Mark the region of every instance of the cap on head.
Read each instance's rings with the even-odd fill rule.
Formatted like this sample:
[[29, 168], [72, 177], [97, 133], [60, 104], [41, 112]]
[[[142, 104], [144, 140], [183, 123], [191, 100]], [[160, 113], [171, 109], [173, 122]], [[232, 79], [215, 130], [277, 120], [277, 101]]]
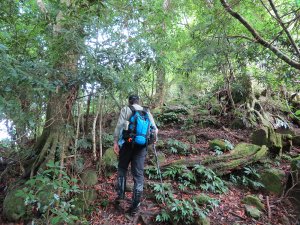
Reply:
[[130, 95], [128, 99], [129, 103], [131, 104], [135, 104], [139, 103], [139, 96], [137, 95]]

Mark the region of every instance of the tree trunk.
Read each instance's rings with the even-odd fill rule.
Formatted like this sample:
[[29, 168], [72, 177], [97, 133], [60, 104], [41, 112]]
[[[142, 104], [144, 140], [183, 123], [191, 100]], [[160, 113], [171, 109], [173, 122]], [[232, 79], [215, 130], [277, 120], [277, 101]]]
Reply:
[[191, 159], [189, 158], [177, 160], [172, 162], [161, 165], [161, 169], [163, 170], [167, 167], [175, 165], [185, 165], [188, 167], [192, 167], [197, 164], [203, 165], [211, 169], [218, 175], [223, 175], [228, 174], [232, 171], [253, 163], [258, 161], [262, 159], [268, 154], [268, 149], [265, 145], [261, 147], [256, 145], [245, 143], [241, 143], [235, 147], [230, 153], [218, 156], [213, 156], [199, 157]]
[[51, 96], [47, 106], [46, 121], [43, 132], [41, 136], [34, 147], [34, 155], [35, 153], [34, 161], [31, 167], [26, 171], [26, 175], [29, 175], [29, 170], [32, 177], [40, 167], [44, 167], [46, 163], [50, 160], [54, 160], [60, 157], [63, 146], [68, 146], [70, 140], [69, 135], [70, 130], [69, 129], [71, 122], [71, 112], [74, 101], [77, 95], [77, 87], [73, 86], [69, 92], [64, 92], [60, 90], [56, 93]]
[[157, 106], [162, 106], [164, 102], [165, 92], [165, 84], [166, 80], [165, 75], [165, 67], [164, 69], [163, 65], [158, 65], [157, 72], [156, 88], [155, 101], [154, 105]]
[[[51, 93], [47, 105], [46, 120], [42, 134], [34, 147], [34, 154], [24, 174], [24, 177], [33, 176], [37, 172], [39, 168], [43, 168], [49, 160], [58, 161], [63, 165], [63, 161], [62, 157], [70, 142], [70, 129], [72, 118], [72, 108], [77, 96], [78, 86], [69, 84], [70, 79], [74, 79], [77, 71], [77, 65], [79, 57], [79, 53], [75, 46], [71, 48], [66, 48], [63, 50], [60, 48], [67, 44], [61, 36], [65, 35], [64, 33], [67, 28], [66, 17], [68, 8], [63, 8], [63, 6], [56, 16], [56, 22], [53, 26], [52, 33], [53, 37], [50, 48], [56, 56], [53, 62], [55, 68], [58, 73], [54, 76], [59, 80], [62, 85], [56, 87], [56, 92]], [[71, 7], [72, 0], [60, 0], [60, 4]], [[40, 9], [43, 13], [47, 13], [44, 6], [44, 2], [41, 0], [39, 5]], [[76, 29], [80, 30], [80, 24]], [[75, 29], [75, 26], [70, 28]]]

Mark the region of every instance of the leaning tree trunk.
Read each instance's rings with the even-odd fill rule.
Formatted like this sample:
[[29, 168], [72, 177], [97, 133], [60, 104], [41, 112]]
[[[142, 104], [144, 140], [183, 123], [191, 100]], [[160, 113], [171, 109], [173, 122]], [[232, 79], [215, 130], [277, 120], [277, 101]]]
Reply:
[[170, 166], [177, 165], [184, 165], [188, 167], [192, 167], [197, 164], [203, 165], [211, 169], [218, 175], [223, 175], [228, 174], [233, 171], [244, 167], [251, 164], [259, 161], [263, 159], [267, 156], [268, 152], [268, 148], [265, 146], [260, 146], [252, 144], [246, 143], [239, 143], [230, 153], [226, 154], [217, 156], [208, 156], [204, 157], [200, 156], [192, 159], [188, 158], [177, 160], [172, 162], [166, 163], [160, 166], [162, 170]]

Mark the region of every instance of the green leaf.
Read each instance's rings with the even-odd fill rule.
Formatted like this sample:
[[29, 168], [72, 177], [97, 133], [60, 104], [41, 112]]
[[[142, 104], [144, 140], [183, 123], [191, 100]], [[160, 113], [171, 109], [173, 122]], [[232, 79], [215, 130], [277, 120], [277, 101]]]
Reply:
[[52, 218], [51, 219], [51, 224], [55, 224], [54, 225], [60, 222], [61, 221], [61, 217], [57, 216]]

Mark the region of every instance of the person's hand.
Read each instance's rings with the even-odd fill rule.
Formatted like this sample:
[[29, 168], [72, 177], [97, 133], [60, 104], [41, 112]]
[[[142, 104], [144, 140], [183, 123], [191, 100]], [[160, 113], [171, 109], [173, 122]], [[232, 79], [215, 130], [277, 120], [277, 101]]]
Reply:
[[114, 151], [117, 156], [119, 156], [119, 150], [120, 152], [119, 146], [117, 142], [114, 142]]
[[158, 140], [158, 129], [155, 130], [155, 135], [154, 144], [156, 144]]

